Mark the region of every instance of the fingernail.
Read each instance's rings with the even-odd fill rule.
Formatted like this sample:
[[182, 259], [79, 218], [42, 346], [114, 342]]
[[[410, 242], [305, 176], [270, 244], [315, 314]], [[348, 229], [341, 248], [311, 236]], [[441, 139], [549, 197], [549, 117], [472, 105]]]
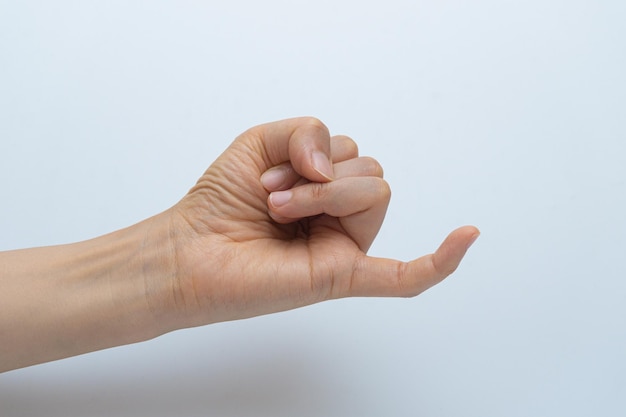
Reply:
[[480, 232], [474, 234], [471, 238], [468, 244], [467, 245], [466, 250], [469, 249], [478, 238], [480, 236]]
[[282, 184], [285, 180], [285, 174], [283, 170], [279, 168], [274, 168], [267, 171], [261, 176], [260, 180], [262, 184], [265, 188], [269, 190], [278, 189]]
[[312, 164], [314, 169], [323, 176], [331, 182], [333, 178], [333, 171], [332, 166], [327, 156], [323, 153], [319, 151], [313, 151], [312, 156]]
[[272, 206], [277, 207], [283, 206], [284, 205], [291, 199], [292, 195], [293, 194], [291, 190], [284, 190], [286, 191], [282, 191], [272, 192], [269, 197]]

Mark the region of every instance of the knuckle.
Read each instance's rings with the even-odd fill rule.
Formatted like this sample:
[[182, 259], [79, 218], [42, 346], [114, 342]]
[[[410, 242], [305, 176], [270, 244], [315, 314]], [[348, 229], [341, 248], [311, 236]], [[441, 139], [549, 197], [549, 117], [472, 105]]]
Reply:
[[418, 295], [421, 291], [416, 286], [411, 272], [409, 263], [405, 262], [397, 262], [395, 270], [395, 279], [393, 282], [393, 295], [399, 297], [410, 298]]
[[380, 197], [385, 199], [385, 200], [389, 201], [391, 197], [391, 189], [388, 183], [384, 179], [376, 177], [376, 181], [377, 187], [377, 192]]
[[356, 158], [359, 153], [358, 145], [353, 139], [345, 135], [337, 135], [332, 137], [331, 149], [335, 148], [339, 148], [343, 154], [345, 154], [347, 158]]
[[326, 125], [319, 119], [315, 117], [308, 116], [302, 118], [301, 121], [302, 126], [313, 130], [319, 131], [327, 135], [329, 131]]
[[431, 259], [432, 264], [432, 268], [435, 273], [435, 282], [439, 282], [441, 281], [456, 271], [458, 265], [443, 264], [439, 261], [439, 257], [433, 256]]
[[378, 177], [382, 178], [384, 173], [383, 169], [379, 162], [375, 159], [371, 157], [361, 157], [362, 162], [364, 165], [364, 171], [366, 175]]
[[326, 197], [327, 193], [327, 187], [322, 183], [310, 183], [309, 186], [310, 193], [310, 197], [315, 201], [322, 200]]

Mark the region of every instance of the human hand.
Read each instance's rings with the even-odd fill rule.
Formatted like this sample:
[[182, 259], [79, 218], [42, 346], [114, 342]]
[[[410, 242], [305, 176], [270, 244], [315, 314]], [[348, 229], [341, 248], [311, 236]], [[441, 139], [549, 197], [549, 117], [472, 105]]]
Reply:
[[479, 235], [478, 230], [469, 225], [451, 233], [435, 253], [408, 262], [370, 257], [366, 253], [382, 223], [390, 197], [389, 185], [382, 179], [382, 167], [372, 158], [359, 158], [356, 144], [349, 138], [342, 136], [330, 137], [327, 129], [320, 121], [310, 118], [296, 118], [259, 126], [244, 133], [213, 163], [187, 195], [175, 206], [165, 213], [170, 245], [169, 253], [173, 270], [168, 279], [169, 307], [180, 320], [174, 327], [184, 327], [243, 318], [290, 309], [330, 299], [353, 296], [415, 296], [443, 279], [456, 269], [467, 249]]
[[369, 257], [366, 253], [384, 218], [390, 194], [379, 164], [371, 158], [359, 158], [356, 145], [350, 138], [338, 136], [331, 138], [326, 127], [316, 119], [298, 118], [258, 126], [244, 133], [213, 163], [187, 195], [171, 209], [135, 225], [92, 239], [72, 244], [0, 252], [0, 334], [6, 336], [0, 344], [0, 372], [119, 345], [142, 341], [179, 328], [249, 317], [289, 309], [329, 299], [352, 296], [415, 296], [453, 272], [479, 231], [469, 225], [451, 233], [436, 252], [409, 262]]

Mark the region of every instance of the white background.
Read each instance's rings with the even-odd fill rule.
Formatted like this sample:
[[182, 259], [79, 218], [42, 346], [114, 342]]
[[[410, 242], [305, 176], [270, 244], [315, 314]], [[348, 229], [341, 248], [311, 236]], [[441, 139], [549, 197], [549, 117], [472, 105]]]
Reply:
[[626, 412], [626, 81], [626, 1], [610, 0], [251, 1], [124, 1], [0, 1], [0, 249], [67, 243], [93, 237], [137, 222], [174, 204], [237, 134], [258, 123], [309, 114], [323, 119], [332, 132], [352, 135], [363, 153], [381, 161], [394, 194], [385, 224], [370, 254], [407, 260], [433, 250], [450, 230], [464, 224], [477, 224], [483, 234], [453, 277], [415, 299], [356, 299], [335, 301], [285, 313], [175, 332], [155, 340], [0, 374], [0, 416], [623, 416]]

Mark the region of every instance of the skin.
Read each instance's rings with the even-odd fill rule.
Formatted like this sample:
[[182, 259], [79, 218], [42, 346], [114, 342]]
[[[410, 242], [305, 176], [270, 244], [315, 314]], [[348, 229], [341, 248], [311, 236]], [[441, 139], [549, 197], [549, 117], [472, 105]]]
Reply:
[[315, 118], [297, 118], [257, 126], [244, 133], [213, 163], [186, 196], [171, 209], [128, 228], [84, 242], [58, 246], [0, 252], [0, 372], [120, 345], [147, 340], [177, 329], [256, 316], [291, 309], [331, 299], [355, 296], [415, 296], [452, 274], [479, 233], [473, 225], [454, 230], [434, 253], [407, 262], [371, 257], [366, 254], [383, 221], [391, 194], [379, 164], [373, 158], [359, 157], [356, 142], [345, 136], [331, 137], [325, 125]]

